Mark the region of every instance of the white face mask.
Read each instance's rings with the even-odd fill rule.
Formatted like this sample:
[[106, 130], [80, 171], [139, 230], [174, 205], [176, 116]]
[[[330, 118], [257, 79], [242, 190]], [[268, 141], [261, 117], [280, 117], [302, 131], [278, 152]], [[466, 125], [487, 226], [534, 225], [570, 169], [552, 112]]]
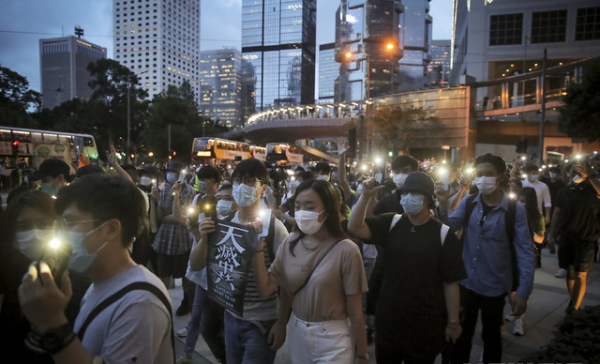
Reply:
[[290, 184], [292, 188], [297, 188], [300, 184], [301, 182], [297, 180], [293, 181]]
[[530, 182], [535, 182], [539, 180], [539, 175], [533, 174], [531, 174], [527, 177], [529, 177]]
[[51, 240], [54, 235], [53, 230], [46, 230], [35, 229], [16, 233], [15, 247], [25, 256], [32, 261], [41, 259], [43, 257], [44, 245]]
[[241, 207], [247, 207], [251, 205], [258, 199], [256, 195], [256, 191], [257, 191], [256, 187], [252, 187], [245, 184], [241, 184], [237, 185], [233, 185], [232, 195], [237, 204]]
[[549, 174], [551, 179], [556, 179], [558, 175], [556, 174], [558, 173], [551, 173]]
[[146, 176], [142, 176], [141, 178], [140, 176], [140, 185], [146, 186], [150, 186], [152, 184], [152, 180], [151, 178]]
[[396, 185], [399, 188], [403, 186], [405, 181], [408, 176], [408, 174], [402, 173], [398, 174], [394, 174], [392, 180], [393, 178], [393, 181]]
[[197, 184], [198, 188], [198, 192], [202, 193], [206, 193], [207, 189], [207, 183], [204, 181], [198, 181]]
[[231, 214], [233, 210], [231, 210], [233, 202], [231, 201], [223, 200], [219, 200], [217, 203], [216, 207], [216, 211], [219, 215], [223, 216], [227, 216]]
[[475, 185], [476, 185], [480, 192], [484, 195], [488, 195], [494, 192], [497, 188], [496, 182], [497, 178], [495, 177], [476, 177], [474, 180]]
[[316, 176], [316, 179], [319, 180], [323, 180], [328, 181], [329, 179], [329, 175], [324, 174], [320, 174]]
[[579, 184], [585, 180], [579, 175], [577, 174], [573, 176], [572, 181], [575, 184]]
[[426, 197], [420, 194], [411, 192], [411, 193], [402, 194], [400, 202], [405, 212], [410, 215], [414, 215], [422, 211], [424, 207], [424, 198]]
[[319, 223], [318, 218], [325, 210], [319, 212], [303, 210], [299, 210], [294, 212], [294, 218], [296, 221], [298, 227], [304, 234], [309, 235], [314, 234], [319, 231], [325, 220]]

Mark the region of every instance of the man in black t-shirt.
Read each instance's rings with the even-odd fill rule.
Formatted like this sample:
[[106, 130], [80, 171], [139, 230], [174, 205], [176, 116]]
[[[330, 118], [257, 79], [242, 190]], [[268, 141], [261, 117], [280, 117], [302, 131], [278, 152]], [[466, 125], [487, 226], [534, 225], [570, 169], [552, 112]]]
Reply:
[[573, 166], [572, 173], [573, 177], [571, 182], [558, 193], [555, 210], [552, 220], [552, 228], [549, 240], [551, 244], [558, 243], [559, 248], [558, 253], [559, 267], [567, 271], [567, 286], [571, 299], [567, 312], [579, 310], [586, 290], [587, 273], [592, 271], [597, 244], [597, 240], [600, 235], [600, 182], [589, 166]]
[[443, 349], [446, 341], [456, 342], [461, 332], [459, 317], [459, 290], [458, 281], [467, 277], [462, 258], [462, 248], [455, 234], [434, 217], [432, 212], [434, 187], [432, 178], [423, 173], [413, 173], [408, 176], [399, 193], [405, 213], [401, 215], [390, 213], [364, 219], [369, 201], [383, 186], [375, 187], [373, 178], [363, 183], [363, 192], [352, 212], [349, 223], [349, 231], [369, 243], [385, 247], [385, 270], [380, 294], [375, 312], [376, 344], [377, 364], [387, 363], [412, 362], [433, 363], [436, 357]]

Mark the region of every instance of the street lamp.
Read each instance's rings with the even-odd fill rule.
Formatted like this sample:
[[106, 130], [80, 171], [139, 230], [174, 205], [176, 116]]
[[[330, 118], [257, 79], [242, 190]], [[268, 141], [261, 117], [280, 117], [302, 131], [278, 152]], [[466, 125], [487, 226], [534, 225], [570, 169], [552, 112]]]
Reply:
[[[131, 163], [130, 152], [130, 148], [131, 140], [130, 136], [131, 132], [130, 121], [131, 117], [130, 102], [130, 90], [132, 86], [132, 84], [131, 73], [128, 77], [127, 88], [127, 141], [126, 145], [127, 163], [129, 164]], [[138, 74], [140, 74], [149, 73], [149, 69], [145, 71], [138, 72]]]

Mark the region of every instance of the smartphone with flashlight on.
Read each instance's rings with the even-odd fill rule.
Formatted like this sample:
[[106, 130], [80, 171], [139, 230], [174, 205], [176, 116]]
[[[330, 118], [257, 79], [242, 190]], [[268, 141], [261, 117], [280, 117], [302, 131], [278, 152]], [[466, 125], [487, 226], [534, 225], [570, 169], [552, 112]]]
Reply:
[[440, 168], [438, 171], [438, 180], [439, 180], [441, 184], [441, 188], [446, 191], [450, 190], [449, 189], [449, 171], [445, 168]]
[[[49, 266], [52, 275], [58, 287], [60, 288], [62, 280], [62, 276], [66, 268], [71, 255], [72, 250], [71, 247], [56, 238], [54, 238], [48, 242], [44, 250], [44, 255], [42, 260]], [[40, 272], [40, 261], [37, 265], [38, 272]]]
[[204, 214], [204, 218], [209, 218], [213, 220], [215, 223], [217, 220], [217, 214], [216, 209], [217, 201], [215, 197], [213, 196], [209, 196], [205, 195], [201, 200], [200, 202], [200, 206], [203, 214]]
[[184, 169], [182, 170], [181, 171], [179, 177], [179, 182], [182, 184], [184, 184], [186, 179], [186, 170]]

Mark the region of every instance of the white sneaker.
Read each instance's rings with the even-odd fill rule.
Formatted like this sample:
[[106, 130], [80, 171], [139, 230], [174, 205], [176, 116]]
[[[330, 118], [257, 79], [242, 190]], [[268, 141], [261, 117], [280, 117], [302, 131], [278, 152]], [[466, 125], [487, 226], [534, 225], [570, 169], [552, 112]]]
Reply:
[[185, 328], [178, 330], [176, 333], [177, 337], [181, 337], [182, 338], [187, 336], [188, 334], [188, 329], [186, 328]]
[[185, 354], [181, 356], [176, 360], [176, 364], [183, 364], [192, 363], [192, 353], [188, 353], [190, 354]]
[[509, 313], [505, 315], [504, 320], [508, 322], [512, 322], [516, 320], [515, 319], [516, 317], [511, 313]]
[[523, 326], [523, 322], [521, 318], [517, 318], [514, 322], [513, 327], [513, 334], [519, 336], [523, 336], [524, 334]]
[[561, 268], [562, 269], [559, 269], [555, 275], [555, 277], [560, 278], [565, 278], [566, 276], [566, 270]]

